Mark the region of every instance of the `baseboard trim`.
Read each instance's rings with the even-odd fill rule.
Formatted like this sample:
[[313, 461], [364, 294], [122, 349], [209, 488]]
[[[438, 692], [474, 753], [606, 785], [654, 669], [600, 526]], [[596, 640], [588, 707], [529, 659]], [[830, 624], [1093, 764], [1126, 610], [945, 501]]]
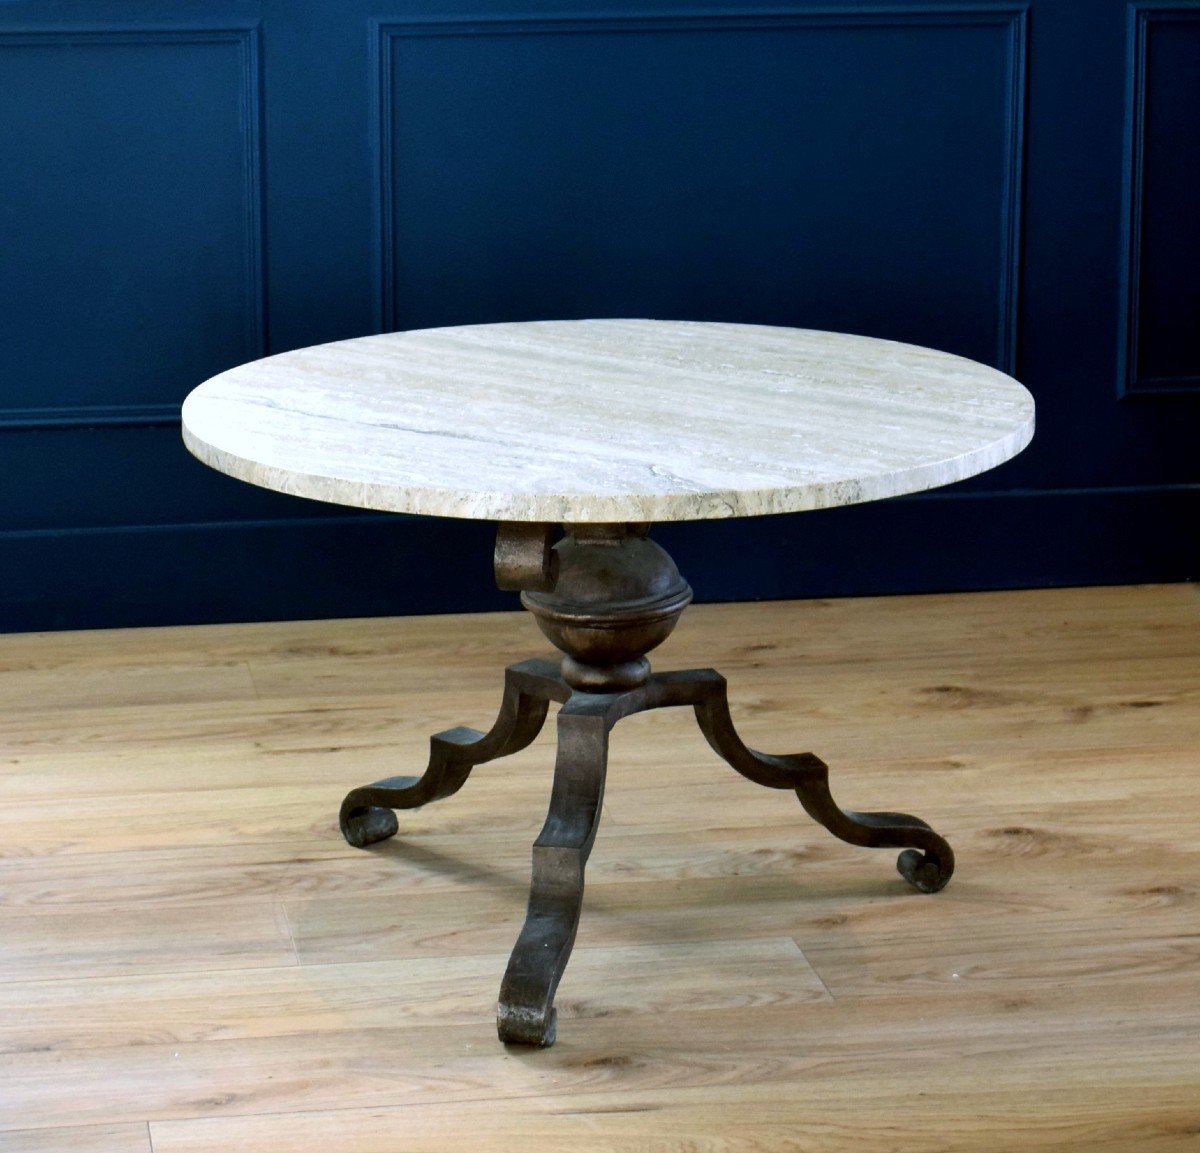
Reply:
[[[410, 517], [350, 516], [268, 521], [0, 533], [0, 632], [500, 610], [518, 607], [516, 597], [494, 589], [491, 576], [492, 526], [486, 523]], [[704, 602], [1077, 585], [1185, 581], [1200, 577], [1200, 485], [1175, 487], [994, 493], [943, 493], [805, 514], [716, 522], [663, 524], [653, 530]]]

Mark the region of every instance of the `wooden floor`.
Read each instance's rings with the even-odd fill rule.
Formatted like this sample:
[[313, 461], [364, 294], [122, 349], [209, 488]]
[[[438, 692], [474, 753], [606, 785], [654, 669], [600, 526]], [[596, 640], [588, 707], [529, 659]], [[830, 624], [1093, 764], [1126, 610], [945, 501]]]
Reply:
[[460, 723], [489, 726], [499, 697], [500, 665], [546, 650], [522, 614], [0, 637], [0, 1153], [353, 1153], [838, 1150], [1200, 1150], [1200, 588], [1180, 585], [692, 608], [655, 663], [660, 668], [713, 664], [729, 675], [735, 720], [749, 744], [771, 751], [815, 751], [830, 763], [840, 803], [923, 815], [957, 847], [959, 871], [943, 894], [921, 896], [898, 879], [892, 851], [853, 849], [812, 825], [790, 795], [753, 787], [714, 758], [685, 709], [628, 718], [613, 732], [607, 808], [589, 870], [583, 926], [559, 996], [559, 1043], [549, 1051], [505, 1050], [494, 1037], [495, 993], [524, 912], [530, 849], [548, 799], [553, 726], [525, 753], [482, 767], [456, 798], [402, 816], [401, 837], [366, 853], [343, 844], [334, 817], [348, 787], [423, 766], [428, 733]]

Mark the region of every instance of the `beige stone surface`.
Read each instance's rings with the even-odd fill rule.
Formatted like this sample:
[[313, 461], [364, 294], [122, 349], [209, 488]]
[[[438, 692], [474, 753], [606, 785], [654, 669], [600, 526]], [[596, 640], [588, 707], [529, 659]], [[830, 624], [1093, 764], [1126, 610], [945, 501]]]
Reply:
[[991, 368], [941, 352], [870, 338], [804, 330], [717, 323], [594, 320], [517, 323], [420, 330], [350, 340], [284, 353], [232, 369], [197, 387], [183, 405], [184, 440], [196, 457], [224, 473], [270, 489], [356, 507], [462, 518], [558, 522], [691, 520], [781, 513], [863, 502], [944, 485], [987, 470], [1018, 454], [1034, 433], [1034, 400], [1019, 383]]

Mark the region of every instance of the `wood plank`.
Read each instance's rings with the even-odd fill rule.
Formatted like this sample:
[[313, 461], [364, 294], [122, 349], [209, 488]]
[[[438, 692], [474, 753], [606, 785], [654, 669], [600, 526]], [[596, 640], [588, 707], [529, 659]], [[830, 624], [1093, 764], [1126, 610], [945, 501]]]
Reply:
[[60, 667], [0, 669], [0, 699], [4, 699], [6, 714], [56, 712], [77, 709], [93, 710], [126, 706], [141, 708], [178, 699], [181, 693], [200, 700], [236, 700], [255, 695], [249, 667], [244, 662], [209, 660], [171, 666], [171, 678], [164, 679], [161, 666], [155, 664], [129, 665], [116, 669], [109, 666], [66, 670]]
[[279, 902], [230, 902], [220, 905], [140, 905], [96, 904], [88, 906], [40, 907], [32, 911], [0, 907], [0, 984], [56, 977], [85, 977], [126, 973], [237, 971], [250, 968], [295, 964], [295, 957], [285, 911]]
[[60, 1127], [36, 1130], [0, 1131], [0, 1153], [120, 1153], [153, 1153], [148, 1125], [140, 1123], [77, 1127]]
[[1102, 1153], [1180, 1153], [1195, 1149], [1200, 1110], [1188, 1088], [1131, 1084], [1115, 1094], [1083, 1085], [1055, 1092], [1052, 1103], [1031, 1101], [1026, 1094], [980, 1088], [967, 1103], [933, 1085], [918, 1094], [896, 1091], [865, 1099], [852, 1086], [823, 1085], [822, 1102], [792, 1103], [793, 1088], [763, 1100], [728, 1099], [729, 1093], [616, 1093], [516, 1102], [501, 1110], [493, 1103], [340, 1110], [328, 1112], [153, 1122], [154, 1153], [228, 1153], [269, 1148], [274, 1153], [394, 1153], [398, 1147], [438, 1153], [484, 1148], [497, 1153], [525, 1153], [534, 1146], [562, 1153], [677, 1153], [682, 1149], [719, 1149], [732, 1153], [897, 1153], [916, 1148], [986, 1153], [1015, 1148], [1038, 1151], [1087, 1150]]

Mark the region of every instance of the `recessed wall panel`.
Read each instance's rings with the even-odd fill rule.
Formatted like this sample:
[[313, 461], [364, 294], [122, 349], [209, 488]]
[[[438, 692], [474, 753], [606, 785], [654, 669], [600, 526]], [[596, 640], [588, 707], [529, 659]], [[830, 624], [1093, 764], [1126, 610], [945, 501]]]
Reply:
[[1200, 9], [1140, 8], [1133, 12], [1131, 31], [1131, 72], [1128, 143], [1127, 250], [1124, 322], [1124, 386], [1130, 392], [1200, 391], [1200, 186]]
[[135, 423], [172, 411], [192, 385], [224, 368], [261, 354], [263, 348], [258, 123], [257, 36], [253, 29], [209, 30], [64, 30], [0, 33], [0, 153], [5, 159], [0, 194], [0, 248], [5, 269], [0, 281], [0, 426], [128, 418]]
[[405, 328], [506, 319], [628, 315], [732, 320], [846, 330], [931, 345], [1011, 368], [1014, 359], [1025, 19], [1020, 12], [977, 9], [960, 12], [681, 18], [443, 25], [386, 24], [378, 30], [382, 325]]

